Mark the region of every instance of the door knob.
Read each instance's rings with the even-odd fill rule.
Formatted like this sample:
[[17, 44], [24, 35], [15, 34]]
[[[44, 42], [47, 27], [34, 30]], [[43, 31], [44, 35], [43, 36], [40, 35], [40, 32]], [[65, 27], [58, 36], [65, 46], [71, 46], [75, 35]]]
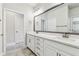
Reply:
[[1, 23], [1, 18], [0, 21]]
[[18, 33], [18, 31], [15, 32]]
[[3, 36], [3, 34], [0, 34], [0, 36]]

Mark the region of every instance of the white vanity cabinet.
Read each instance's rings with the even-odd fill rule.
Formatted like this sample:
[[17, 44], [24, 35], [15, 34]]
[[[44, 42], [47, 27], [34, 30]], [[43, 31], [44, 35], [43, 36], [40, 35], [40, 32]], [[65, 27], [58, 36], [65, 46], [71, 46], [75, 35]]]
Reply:
[[27, 45], [34, 53], [34, 36], [32, 35], [27, 35]]
[[35, 53], [39, 56], [43, 56], [44, 43], [43, 44], [44, 39], [39, 37], [35, 37]]
[[[55, 50], [57, 53], [56, 55], [59, 56], [78, 56], [79, 55], [78, 51], [79, 53], [79, 48], [77, 48], [72, 45], [71, 46], [67, 44], [57, 42], [50, 40], [44, 40], [44, 52], [48, 47], [52, 48], [51, 52], [53, 50], [53, 51], [55, 51], [52, 49], [56, 49]], [[44, 54], [45, 56], [45, 51]], [[46, 46], [47, 48], [45, 48]]]
[[34, 35], [27, 35], [27, 46], [38, 56], [79, 56], [79, 48], [73, 45], [70, 45], [64, 42], [63, 43], [58, 41], [53, 40], [54, 39], [58, 40], [56, 38], [52, 38], [52, 40], [50, 40], [50, 39], [38, 36]]

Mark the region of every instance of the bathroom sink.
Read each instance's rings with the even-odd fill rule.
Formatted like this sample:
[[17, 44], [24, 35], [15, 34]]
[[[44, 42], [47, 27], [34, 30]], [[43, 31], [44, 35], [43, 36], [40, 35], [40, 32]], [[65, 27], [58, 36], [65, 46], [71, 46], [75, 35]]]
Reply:
[[64, 38], [64, 40], [69, 41], [75, 42], [76, 40], [71, 38], [67, 39], [68, 38]]
[[64, 41], [73, 42], [79, 42], [79, 39], [71, 38], [59, 38], [61, 37], [57, 38]]

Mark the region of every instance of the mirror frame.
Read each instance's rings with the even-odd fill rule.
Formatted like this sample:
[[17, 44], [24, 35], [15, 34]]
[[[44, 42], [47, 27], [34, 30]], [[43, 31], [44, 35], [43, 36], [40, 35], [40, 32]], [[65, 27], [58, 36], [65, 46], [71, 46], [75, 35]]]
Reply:
[[59, 4], [50, 8], [43, 12], [35, 16], [34, 15], [33, 26], [33, 31], [37, 33], [41, 32], [50, 33], [55, 33], [66, 34], [79, 35], [79, 33], [71, 32], [63, 32], [51, 31], [43, 31], [39, 30], [41, 31], [35, 30], [35, 17], [39, 16], [55, 8], [64, 4], [65, 3], [60, 3], [62, 4]]

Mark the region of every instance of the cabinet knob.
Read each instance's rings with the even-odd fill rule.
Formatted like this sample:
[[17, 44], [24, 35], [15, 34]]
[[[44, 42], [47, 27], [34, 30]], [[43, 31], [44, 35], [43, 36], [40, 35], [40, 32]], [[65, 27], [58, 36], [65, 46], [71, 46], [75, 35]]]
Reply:
[[58, 55], [61, 56], [61, 54]]
[[2, 21], [0, 18], [0, 23]]
[[40, 48], [38, 47], [36, 48], [40, 50]]
[[57, 53], [57, 56], [61, 56], [61, 54], [59, 53]]

